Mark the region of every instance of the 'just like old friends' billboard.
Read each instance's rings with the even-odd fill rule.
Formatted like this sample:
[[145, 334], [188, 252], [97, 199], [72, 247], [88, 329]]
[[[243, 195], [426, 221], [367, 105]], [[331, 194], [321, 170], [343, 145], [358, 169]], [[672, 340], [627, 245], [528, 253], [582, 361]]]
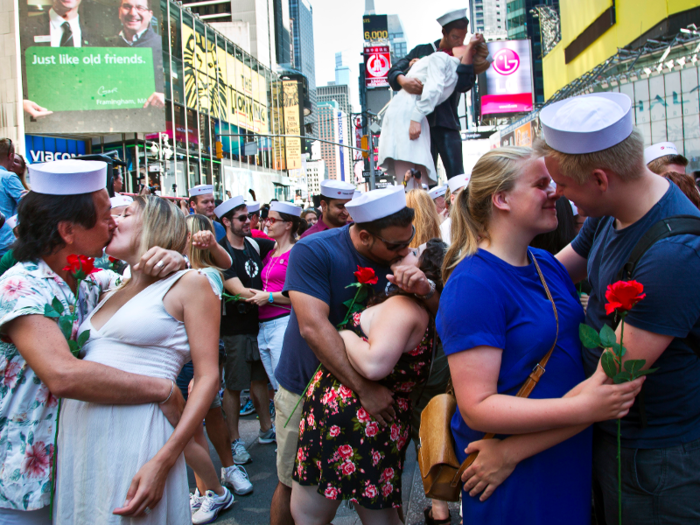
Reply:
[[23, 104], [26, 133], [144, 132], [164, 130], [165, 125], [162, 38], [156, 31], [161, 12], [158, 0], [111, 0], [105, 4], [97, 0], [49, 0], [50, 5], [38, 5], [35, 0], [19, 0], [23, 82]]

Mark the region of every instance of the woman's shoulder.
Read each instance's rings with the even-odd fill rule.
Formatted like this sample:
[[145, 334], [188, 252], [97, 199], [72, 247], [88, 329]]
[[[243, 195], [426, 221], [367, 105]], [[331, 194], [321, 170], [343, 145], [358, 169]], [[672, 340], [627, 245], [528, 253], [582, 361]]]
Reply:
[[372, 308], [377, 308], [377, 314], [385, 321], [396, 318], [402, 322], [405, 322], [410, 319], [418, 323], [426, 323], [430, 316], [427, 310], [421, 305], [417, 299], [403, 294], [397, 294]]

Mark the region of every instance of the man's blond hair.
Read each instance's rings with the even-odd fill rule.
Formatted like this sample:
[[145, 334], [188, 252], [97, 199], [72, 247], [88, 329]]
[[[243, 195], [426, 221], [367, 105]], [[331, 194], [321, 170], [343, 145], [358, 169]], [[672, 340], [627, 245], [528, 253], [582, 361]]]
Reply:
[[644, 159], [643, 154], [644, 146], [642, 133], [635, 127], [630, 136], [618, 144], [605, 150], [583, 154], [571, 154], [563, 153], [552, 148], [541, 138], [536, 139], [533, 148], [538, 155], [552, 158], [557, 161], [562, 174], [582, 184], [586, 182], [591, 172], [596, 169], [608, 169], [624, 180], [632, 180], [640, 176], [644, 171]]

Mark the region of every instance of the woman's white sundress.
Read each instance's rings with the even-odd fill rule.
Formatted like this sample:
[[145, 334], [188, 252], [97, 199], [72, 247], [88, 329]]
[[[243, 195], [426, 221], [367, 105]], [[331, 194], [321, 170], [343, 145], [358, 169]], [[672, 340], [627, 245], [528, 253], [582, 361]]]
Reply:
[[[123, 518], [112, 513], [115, 508], [123, 507], [132, 478], [164, 445], [174, 430], [156, 403], [137, 405], [105, 405], [65, 399], [60, 413], [57, 461], [57, 491], [55, 499], [54, 524], [98, 524], [171, 525], [190, 524], [189, 491], [184, 456], [179, 458], [169, 473], [162, 498], [148, 516], [140, 518]], [[90, 329], [90, 337], [84, 349], [84, 360], [96, 362], [135, 374], [175, 380], [184, 364], [190, 360], [190, 349], [184, 323], [175, 319], [164, 309], [163, 298], [175, 283], [189, 270], [183, 270], [149, 286], [127, 302], [97, 331], [90, 321], [109, 296], [104, 299], [84, 322], [79, 331]]]

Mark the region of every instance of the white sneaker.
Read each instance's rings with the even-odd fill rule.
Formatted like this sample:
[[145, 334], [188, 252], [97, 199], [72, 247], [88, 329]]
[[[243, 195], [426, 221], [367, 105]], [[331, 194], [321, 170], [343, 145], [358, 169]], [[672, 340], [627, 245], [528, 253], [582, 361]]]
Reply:
[[243, 465], [251, 462], [251, 456], [247, 451], [244, 443], [241, 439], [237, 439], [232, 442], [231, 448], [234, 464], [239, 465]]
[[233, 492], [237, 495], [246, 495], [252, 493], [253, 489], [253, 486], [249, 479], [246, 471], [242, 466], [234, 465], [230, 467], [221, 469], [221, 484], [232, 488]]
[[207, 490], [202, 502], [201, 506], [197, 512], [192, 517], [192, 523], [195, 525], [207, 524], [215, 521], [220, 512], [229, 508], [234, 504], [234, 495], [224, 486], [224, 494], [220, 496], [210, 490]]
[[190, 494], [190, 502], [191, 514], [193, 514], [199, 510], [205, 497], [200, 495], [198, 489], [195, 489], [195, 492]]

